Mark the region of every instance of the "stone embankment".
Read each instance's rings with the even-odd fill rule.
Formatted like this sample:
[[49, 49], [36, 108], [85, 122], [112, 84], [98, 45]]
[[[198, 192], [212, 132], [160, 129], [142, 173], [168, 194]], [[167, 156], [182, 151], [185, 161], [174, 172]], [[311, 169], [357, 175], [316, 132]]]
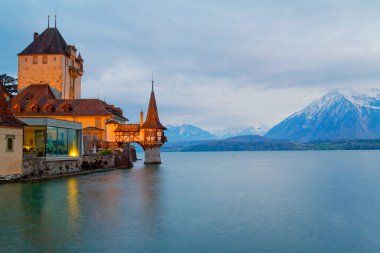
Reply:
[[122, 152], [106, 155], [85, 155], [80, 158], [23, 158], [23, 173], [14, 175], [0, 176], [0, 183], [1, 183], [36, 180], [41, 179], [57, 178], [58, 177], [74, 175], [91, 173], [110, 170], [126, 168], [132, 168], [133, 164], [132, 161], [135, 161], [136, 153], [134, 148], [127, 148]]

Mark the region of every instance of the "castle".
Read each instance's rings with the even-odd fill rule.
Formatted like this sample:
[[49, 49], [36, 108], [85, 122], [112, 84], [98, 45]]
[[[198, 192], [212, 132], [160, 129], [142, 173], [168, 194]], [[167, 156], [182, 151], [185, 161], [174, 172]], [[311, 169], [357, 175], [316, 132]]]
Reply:
[[[22, 51], [18, 55], [18, 93], [11, 101], [11, 109], [14, 115], [30, 126], [24, 128], [24, 136], [23, 147], [26, 154], [30, 151], [28, 156], [59, 156], [63, 155], [78, 156], [82, 153], [88, 153], [100, 148], [116, 149], [126, 142], [135, 142], [141, 145], [145, 151], [145, 163], [161, 163], [159, 148], [167, 140], [163, 132], [166, 128], [160, 123], [153, 88], [153, 82], [147, 117], [144, 124], [142, 117], [140, 125], [130, 124], [120, 108], [99, 99], [81, 99], [81, 78], [84, 73], [84, 60], [74, 45], [68, 45], [56, 27], [49, 27], [40, 34], [34, 33], [32, 42]], [[78, 136], [72, 139], [73, 147], [78, 146], [70, 151], [70, 145], [69, 141], [70, 129], [77, 129], [77, 125], [73, 125], [69, 122], [80, 123], [82, 128], [80, 134], [70, 133]], [[52, 122], [51, 130], [48, 125], [41, 129], [41, 118], [46, 119], [62, 120]], [[136, 138], [120, 138], [124, 136], [136, 136]], [[77, 144], [83, 140], [83, 149]], [[61, 128], [66, 130], [60, 132]]]

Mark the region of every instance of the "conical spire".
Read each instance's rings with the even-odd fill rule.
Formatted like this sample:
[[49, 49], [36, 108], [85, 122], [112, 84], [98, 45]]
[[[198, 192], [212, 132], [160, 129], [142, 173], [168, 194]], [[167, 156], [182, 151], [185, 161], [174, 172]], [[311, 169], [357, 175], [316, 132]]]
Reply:
[[159, 119], [157, 106], [156, 103], [153, 85], [154, 83], [152, 79], [152, 89], [149, 103], [147, 115], [146, 119], [144, 123], [141, 128], [146, 129], [146, 128], [150, 128], [161, 129], [166, 130], [166, 127], [162, 125]]

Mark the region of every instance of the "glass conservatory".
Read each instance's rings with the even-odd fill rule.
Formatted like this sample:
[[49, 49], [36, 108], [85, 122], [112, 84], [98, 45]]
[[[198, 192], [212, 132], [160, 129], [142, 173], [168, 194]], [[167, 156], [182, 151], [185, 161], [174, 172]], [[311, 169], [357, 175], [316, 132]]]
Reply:
[[19, 118], [28, 125], [24, 127], [24, 141], [23, 145], [24, 157], [79, 157], [81, 154], [81, 140], [82, 142], [81, 133], [81, 123], [47, 118]]

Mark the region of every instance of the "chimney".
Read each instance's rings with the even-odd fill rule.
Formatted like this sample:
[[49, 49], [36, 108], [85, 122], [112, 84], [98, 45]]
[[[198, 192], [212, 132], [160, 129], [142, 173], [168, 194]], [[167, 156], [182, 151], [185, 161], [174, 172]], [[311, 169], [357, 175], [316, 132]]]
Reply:
[[143, 124], [144, 118], [144, 114], [142, 110], [140, 113], [140, 126], [144, 125]]
[[34, 32], [33, 37], [35, 41], [39, 35], [37, 32]]

